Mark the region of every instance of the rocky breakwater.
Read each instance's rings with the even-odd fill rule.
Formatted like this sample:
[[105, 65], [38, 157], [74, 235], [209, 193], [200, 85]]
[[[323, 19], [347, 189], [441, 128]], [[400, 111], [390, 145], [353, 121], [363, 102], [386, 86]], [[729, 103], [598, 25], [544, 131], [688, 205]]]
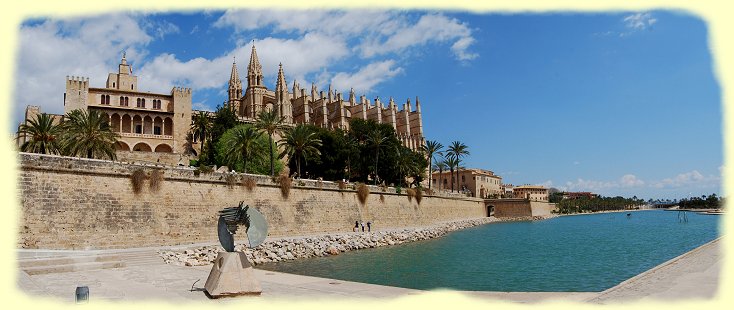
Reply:
[[[550, 217], [537, 217], [498, 218], [492, 217], [450, 222], [422, 228], [401, 229], [370, 232], [360, 232], [329, 234], [321, 236], [308, 237], [280, 238], [267, 241], [255, 248], [247, 248], [243, 245], [236, 245], [235, 250], [244, 252], [249, 260], [255, 265], [265, 263], [321, 256], [337, 255], [343, 252], [368, 248], [393, 245], [441, 237], [452, 231], [495, 222], [529, 220], [542, 220]], [[212, 264], [216, 258], [218, 252], [223, 251], [223, 247], [211, 245], [179, 250], [164, 250], [158, 251], [159, 256], [167, 263], [183, 266], [198, 266]]]

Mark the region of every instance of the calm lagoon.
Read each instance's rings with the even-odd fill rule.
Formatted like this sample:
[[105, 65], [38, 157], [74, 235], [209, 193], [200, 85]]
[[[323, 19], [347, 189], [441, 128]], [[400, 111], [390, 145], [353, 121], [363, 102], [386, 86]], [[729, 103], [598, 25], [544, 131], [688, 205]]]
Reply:
[[257, 266], [259, 268], [297, 274], [392, 286], [427, 290], [441, 288], [472, 291], [549, 291], [582, 292], [602, 291], [718, 237], [720, 216], [687, 212], [688, 222], [680, 222], [676, 211], [653, 210], [634, 212], [629, 217], [624, 212], [559, 217], [541, 221], [493, 223], [453, 232], [441, 238], [400, 245], [348, 252], [335, 256], [312, 258]]

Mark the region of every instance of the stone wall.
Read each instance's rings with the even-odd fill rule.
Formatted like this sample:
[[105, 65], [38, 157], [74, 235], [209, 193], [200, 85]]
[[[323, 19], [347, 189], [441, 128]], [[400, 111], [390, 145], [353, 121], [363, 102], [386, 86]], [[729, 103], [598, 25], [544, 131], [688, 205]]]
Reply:
[[189, 166], [190, 159], [194, 159], [195, 157], [188, 155], [176, 153], [145, 152], [137, 151], [126, 151], [116, 150], [117, 161], [138, 164], [153, 164], [157, 165], [180, 166], [178, 165]]
[[[288, 197], [284, 198], [279, 187], [268, 176], [246, 176], [256, 179], [258, 185], [251, 193], [240, 184], [241, 174], [216, 173], [198, 174], [192, 168], [159, 167], [107, 161], [21, 153], [20, 158], [19, 198], [21, 202], [20, 234], [18, 240], [18, 247], [53, 249], [99, 249], [217, 242], [216, 229], [216, 212], [225, 207], [236, 206], [240, 200], [260, 210], [269, 221], [269, 236], [277, 237], [344, 232], [351, 231], [355, 221], [372, 221], [374, 229], [420, 226], [486, 216], [486, 210], [482, 200], [473, 198], [445, 198], [424, 195], [420, 204], [390, 189], [383, 193], [381, 188], [369, 186], [371, 192], [365, 206], [359, 204], [355, 191], [349, 188], [340, 190], [335, 182], [294, 181]], [[144, 181], [141, 193], [133, 193], [131, 174], [141, 168], [148, 174], [155, 169], [162, 169], [164, 178], [158, 190], [150, 189], [150, 181]]]

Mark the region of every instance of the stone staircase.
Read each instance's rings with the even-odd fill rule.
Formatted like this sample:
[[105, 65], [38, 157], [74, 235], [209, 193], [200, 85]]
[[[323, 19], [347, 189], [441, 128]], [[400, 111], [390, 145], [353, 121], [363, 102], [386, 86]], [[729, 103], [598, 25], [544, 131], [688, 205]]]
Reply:
[[24, 250], [18, 252], [18, 267], [29, 275], [33, 275], [105, 269], [147, 265], [164, 264], [163, 260], [158, 256], [155, 250], [149, 249], [126, 249], [123, 250], [68, 251], [40, 250]]

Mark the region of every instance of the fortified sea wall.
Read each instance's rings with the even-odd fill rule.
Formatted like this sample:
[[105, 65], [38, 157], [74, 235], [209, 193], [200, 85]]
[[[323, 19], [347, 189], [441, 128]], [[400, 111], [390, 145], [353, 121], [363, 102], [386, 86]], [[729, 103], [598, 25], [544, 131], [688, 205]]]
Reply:
[[[359, 202], [355, 190], [338, 188], [333, 182], [295, 181], [287, 197], [282, 196], [281, 189], [270, 177], [247, 175], [256, 180], [257, 185], [251, 192], [240, 182], [241, 174], [218, 173], [198, 174], [193, 169], [123, 163], [110, 161], [21, 153], [19, 157], [19, 197], [21, 209], [18, 246], [26, 248], [65, 249], [97, 249], [209, 243], [217, 242], [216, 228], [217, 212], [225, 207], [235, 206], [241, 201], [256, 208], [268, 219], [270, 237], [280, 237], [330, 233], [350, 232], [356, 221], [371, 221], [376, 229], [422, 226], [488, 216], [481, 198], [450, 198], [424, 195], [420, 203], [389, 188], [385, 193], [378, 187], [370, 186], [370, 194], [364, 206]], [[133, 191], [132, 173], [141, 169], [149, 176], [154, 169], [164, 172], [158, 189], [152, 188], [150, 179], [143, 181], [139, 194]]]

